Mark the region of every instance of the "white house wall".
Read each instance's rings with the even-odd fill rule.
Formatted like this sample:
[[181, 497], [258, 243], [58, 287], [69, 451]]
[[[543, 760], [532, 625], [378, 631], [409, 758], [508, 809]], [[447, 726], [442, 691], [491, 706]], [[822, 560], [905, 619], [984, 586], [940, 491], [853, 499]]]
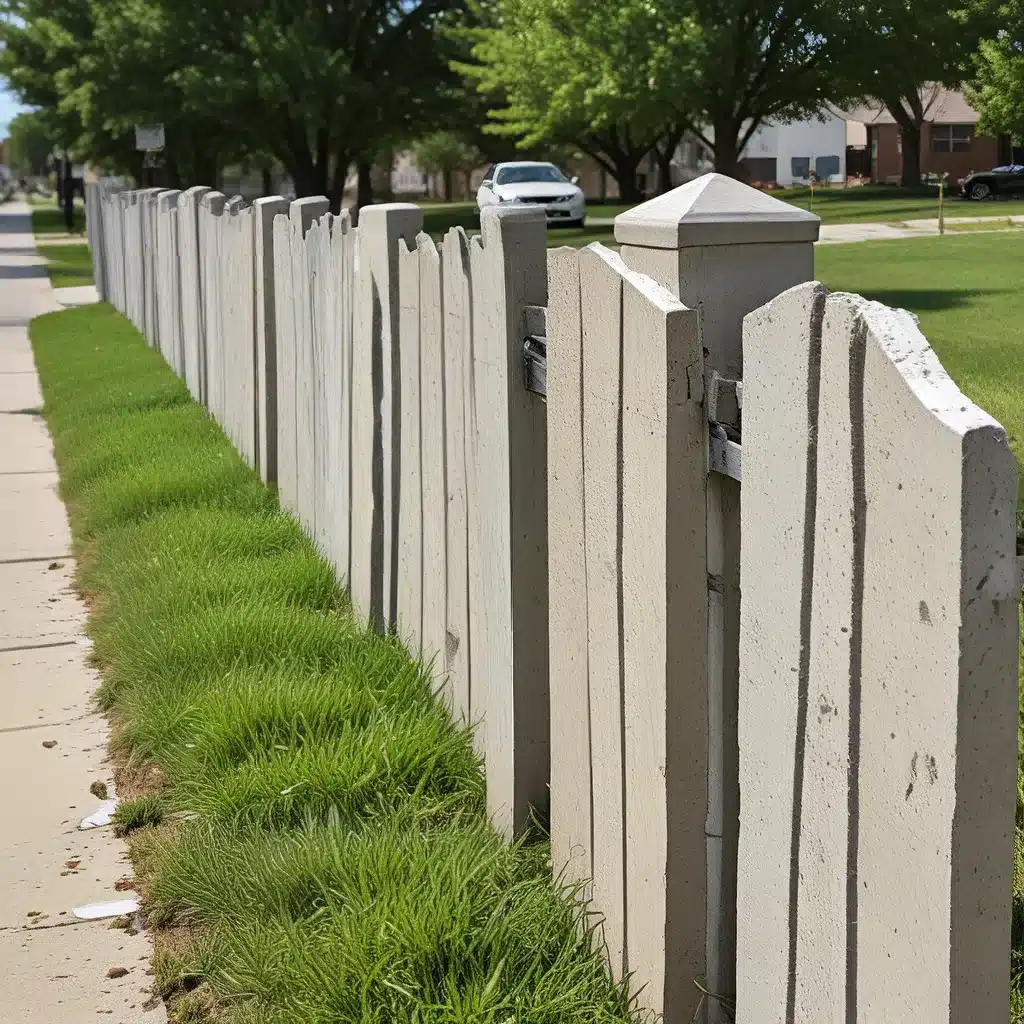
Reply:
[[845, 120], [826, 111], [820, 118], [788, 123], [767, 123], [756, 131], [742, 153], [745, 158], [776, 158], [776, 181], [781, 185], [789, 185], [807, 178], [793, 177], [792, 158], [809, 158], [812, 170], [818, 157], [835, 156], [839, 158], [839, 172], [830, 178], [834, 181], [844, 181], [846, 173], [847, 124]]

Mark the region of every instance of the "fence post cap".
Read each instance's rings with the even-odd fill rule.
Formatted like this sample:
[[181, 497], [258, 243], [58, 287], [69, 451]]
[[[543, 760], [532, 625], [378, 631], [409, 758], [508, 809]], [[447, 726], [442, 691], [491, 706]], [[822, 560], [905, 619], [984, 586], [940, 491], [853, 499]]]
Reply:
[[781, 201], [726, 175], [708, 173], [615, 217], [615, 238], [618, 243], [664, 249], [678, 249], [701, 246], [817, 241], [821, 219], [810, 212]]

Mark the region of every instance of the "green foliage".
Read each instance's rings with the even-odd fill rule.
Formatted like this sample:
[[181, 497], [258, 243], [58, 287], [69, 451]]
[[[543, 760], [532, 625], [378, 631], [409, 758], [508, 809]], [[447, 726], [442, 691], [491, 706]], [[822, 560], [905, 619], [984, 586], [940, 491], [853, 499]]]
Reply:
[[141, 162], [134, 150], [133, 124], [153, 120], [165, 123], [167, 172], [172, 184], [214, 183], [217, 170], [230, 162], [280, 160], [292, 177], [299, 194], [326, 193], [337, 202], [351, 162], [357, 157], [369, 158], [395, 142], [426, 132], [441, 119], [443, 86], [451, 80], [443, 22], [458, 13], [463, 0], [339, 0], [327, 5], [318, 0], [253, 0], [228, 6], [197, 0], [7, 0], [14, 14], [0, 29], [5, 45], [0, 68], [23, 101], [40, 106], [62, 119], [61, 139], [81, 153], [138, 174]]
[[902, 184], [909, 186], [919, 185], [921, 132], [930, 110], [941, 94], [941, 86], [958, 87], [971, 72], [972, 61], [981, 41], [996, 32], [1000, 24], [996, 0], [975, 0], [955, 5], [946, 0], [873, 0], [858, 12], [856, 20], [870, 42], [870, 71], [858, 80], [864, 92], [881, 100], [900, 128], [902, 139]]
[[120, 802], [117, 807], [112, 819], [116, 831], [120, 836], [128, 835], [139, 829], [158, 825], [163, 822], [166, 810], [164, 796], [160, 793], [141, 795], [133, 799]]
[[461, 133], [447, 130], [431, 133], [416, 141], [412, 148], [413, 156], [417, 166], [423, 171], [430, 174], [439, 173], [449, 176], [454, 172], [462, 172], [468, 175], [472, 170], [486, 161], [484, 154]]
[[[330, 568], [162, 361], [128, 323], [103, 304], [38, 318], [31, 333], [79, 559], [79, 586], [97, 597], [88, 627], [104, 679], [99, 699], [118, 719], [117, 749], [131, 767], [158, 766], [166, 783], [157, 806], [174, 814], [172, 828], [136, 832], [132, 847], [152, 924], [173, 927], [175, 939], [156, 965], [158, 989], [169, 996], [174, 1021], [214, 1019], [240, 1024], [328, 1024], [340, 1020], [557, 1024], [629, 1022], [631, 1001], [605, 974], [603, 957], [578, 905], [551, 880], [544, 846], [505, 845], [486, 821], [483, 780], [468, 730], [449, 717], [424, 666], [411, 660], [396, 639], [358, 629]], [[131, 801], [118, 812], [134, 825], [153, 820], [143, 801]]]
[[41, 111], [29, 111], [18, 114], [9, 124], [9, 136], [7, 141], [9, 166], [15, 174], [27, 176], [32, 175], [42, 175], [46, 173], [49, 159], [60, 141], [55, 135], [52, 126]]
[[1015, 18], [1006, 22], [1013, 27], [1004, 30], [995, 38], [983, 42], [976, 57], [974, 78], [969, 91], [969, 98], [981, 113], [978, 130], [994, 135], [1009, 134], [1016, 145], [1024, 145], [1024, 2], [1017, 0], [1005, 9], [1008, 16], [1015, 7]]

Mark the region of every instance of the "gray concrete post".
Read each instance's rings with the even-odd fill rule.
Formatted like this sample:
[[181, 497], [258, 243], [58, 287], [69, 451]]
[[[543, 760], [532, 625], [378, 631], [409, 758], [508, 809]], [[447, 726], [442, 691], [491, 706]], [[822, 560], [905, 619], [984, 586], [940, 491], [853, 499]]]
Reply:
[[261, 478], [265, 483], [277, 485], [277, 405], [275, 289], [273, 231], [274, 220], [277, 215], [288, 213], [288, 201], [279, 196], [258, 198], [253, 205], [256, 305], [255, 355], [256, 375], [256, 429], [258, 466]]
[[396, 203], [365, 207], [360, 214], [359, 231], [360, 262], [353, 344], [353, 397], [352, 478], [353, 498], [351, 591], [357, 613], [380, 629], [389, 629], [397, 619], [397, 587], [401, 417], [398, 280], [399, 239], [404, 239], [412, 248], [423, 223], [422, 209], [412, 204]]
[[[624, 263], [658, 281], [689, 307], [701, 311], [706, 373], [736, 380], [742, 377], [742, 318], [788, 288], [813, 278], [813, 242], [818, 238], [819, 218], [723, 175], [708, 174], [616, 217], [615, 234]], [[739, 785], [737, 721], [738, 703], [740, 483], [717, 473], [709, 475], [707, 496], [708, 626], [708, 699], [709, 717], [707, 851], [707, 988], [713, 994], [730, 998], [735, 994], [736, 884], [739, 819]], [[706, 1019], [713, 1024], [727, 1019], [721, 1003], [712, 998]]]

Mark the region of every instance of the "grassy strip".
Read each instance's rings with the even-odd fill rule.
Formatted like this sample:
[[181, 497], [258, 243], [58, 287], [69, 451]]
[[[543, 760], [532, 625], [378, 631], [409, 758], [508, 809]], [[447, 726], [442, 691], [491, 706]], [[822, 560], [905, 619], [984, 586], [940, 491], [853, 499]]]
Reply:
[[93, 283], [93, 271], [88, 244], [37, 245], [38, 252], [47, 260], [47, 268], [52, 283], [55, 288], [79, 286]]
[[122, 790], [144, 778], [143, 798], [124, 805], [117, 826], [132, 832], [148, 914], [160, 931], [157, 982], [163, 992], [176, 993], [175, 1018], [307, 1024], [340, 1020], [557, 1024], [627, 1021], [629, 999], [610, 982], [577, 906], [550, 879], [544, 846], [504, 845], [485, 821], [483, 777], [467, 731], [453, 723], [432, 692], [430, 678], [395, 641], [356, 629], [329, 567], [163, 362], [124, 319], [103, 304], [40, 317], [30, 330], [79, 559], [79, 585], [93, 599], [89, 628], [104, 678], [100, 699], [116, 720], [115, 748], [123, 760]]
[[[58, 208], [53, 200], [45, 200], [45, 205], [34, 205], [31, 211], [33, 233], [37, 235], [54, 234], [68, 234], [63, 209]], [[74, 206], [73, 225], [73, 233], [84, 234], [86, 229], [86, 215], [84, 205], [79, 202]]]

